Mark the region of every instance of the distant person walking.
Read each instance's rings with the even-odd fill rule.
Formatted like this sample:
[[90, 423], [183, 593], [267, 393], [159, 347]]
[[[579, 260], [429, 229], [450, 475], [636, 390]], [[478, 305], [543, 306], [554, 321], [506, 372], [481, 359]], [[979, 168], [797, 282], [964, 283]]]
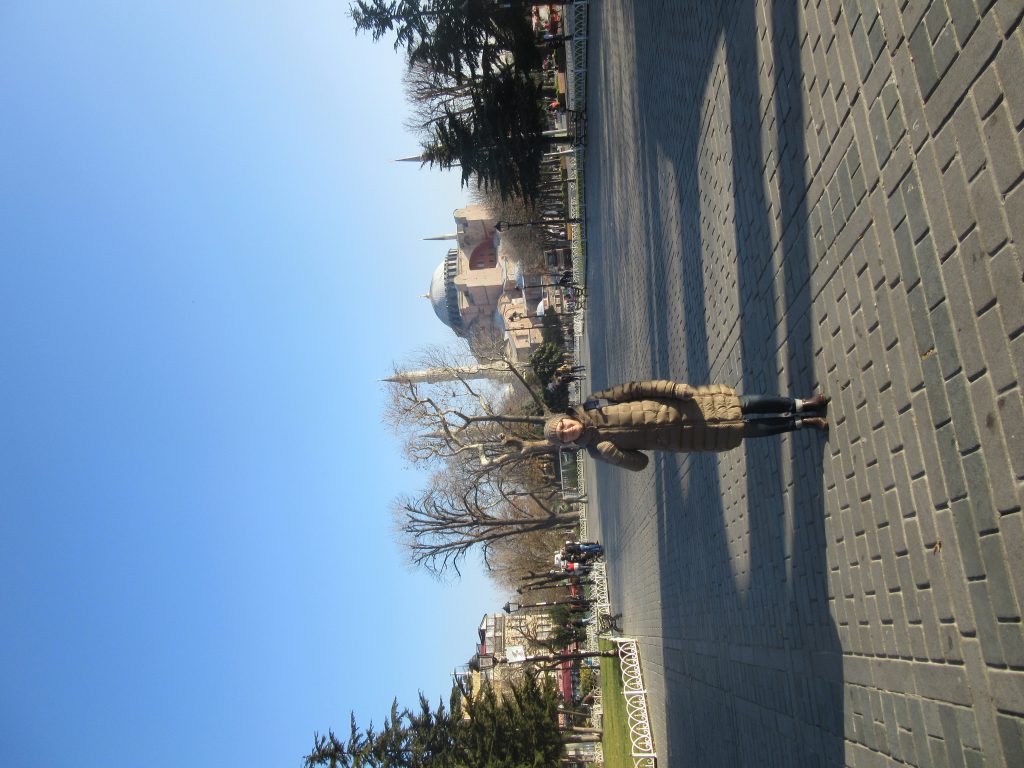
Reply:
[[585, 370], [585, 366], [581, 365], [571, 365], [566, 363], [559, 366], [555, 372], [558, 375], [571, 375], [583, 372]]
[[739, 396], [732, 387], [717, 384], [694, 387], [683, 383], [665, 380], [632, 382], [593, 393], [586, 403], [550, 418], [544, 426], [544, 436], [555, 445], [584, 448], [596, 459], [634, 471], [642, 471], [650, 460], [643, 451], [695, 452], [724, 451], [738, 447], [744, 438], [769, 436], [810, 427], [819, 430], [828, 430], [828, 423], [824, 415], [828, 400], [821, 394], [805, 399], [766, 395]]
[[566, 541], [561, 551], [562, 559], [571, 562], [586, 563], [591, 559], [603, 556], [604, 552], [602, 544], [594, 542], [582, 542]]

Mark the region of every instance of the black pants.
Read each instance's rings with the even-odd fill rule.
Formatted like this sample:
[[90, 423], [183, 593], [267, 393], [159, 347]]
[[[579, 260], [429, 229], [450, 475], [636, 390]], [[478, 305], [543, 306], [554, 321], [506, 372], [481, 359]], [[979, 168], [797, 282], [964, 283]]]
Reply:
[[792, 431], [798, 428], [798, 417], [791, 415], [783, 416], [768, 416], [744, 420], [743, 431], [743, 437], [758, 437], [775, 435]]
[[[740, 397], [741, 411], [744, 416], [744, 437], [753, 437], [770, 436], [792, 431], [798, 427], [795, 402], [792, 398], [770, 395], [745, 395]], [[752, 415], [761, 417], [757, 418], [747, 418]]]
[[793, 398], [771, 395], [745, 395], [740, 397], [741, 410], [743, 414], [767, 414], [778, 415], [796, 413], [796, 404]]

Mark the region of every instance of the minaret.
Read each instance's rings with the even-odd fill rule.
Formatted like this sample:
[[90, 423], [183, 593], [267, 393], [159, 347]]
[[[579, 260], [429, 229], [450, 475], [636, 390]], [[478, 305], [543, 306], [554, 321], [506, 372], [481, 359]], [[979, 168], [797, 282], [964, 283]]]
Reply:
[[457, 367], [442, 367], [430, 368], [414, 371], [402, 371], [381, 380], [389, 383], [410, 384], [430, 384], [446, 382], [461, 379], [475, 380], [480, 379], [502, 379], [512, 375], [507, 362], [487, 363]]

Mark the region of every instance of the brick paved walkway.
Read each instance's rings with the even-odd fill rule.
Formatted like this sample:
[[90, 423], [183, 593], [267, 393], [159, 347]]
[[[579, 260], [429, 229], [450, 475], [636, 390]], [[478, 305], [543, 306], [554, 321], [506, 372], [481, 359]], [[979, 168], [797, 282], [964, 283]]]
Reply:
[[594, 386], [650, 376], [732, 383], [745, 392], [809, 393], [819, 386], [833, 397], [831, 436], [808, 433], [756, 441], [722, 456], [660, 456], [644, 474], [593, 467], [599, 502], [595, 521], [610, 552], [610, 580], [626, 632], [640, 638], [662, 766], [816, 765], [1024, 766], [1024, 636], [1020, 619], [1024, 585], [1024, 410], [1021, 393], [1024, 373], [1024, 192], [1020, 130], [1024, 121], [1023, 0], [908, 0], [791, 2], [716, 2], [712, 0], [591, 0], [588, 183], [590, 249], [589, 352]]

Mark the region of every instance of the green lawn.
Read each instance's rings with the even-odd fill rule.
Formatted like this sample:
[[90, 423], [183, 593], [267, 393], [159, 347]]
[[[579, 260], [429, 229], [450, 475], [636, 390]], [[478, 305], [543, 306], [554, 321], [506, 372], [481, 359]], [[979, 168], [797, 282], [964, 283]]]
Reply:
[[[630, 754], [631, 750], [625, 701], [622, 691], [622, 681], [619, 661], [618, 657], [601, 657], [600, 662], [600, 674], [603, 706], [603, 729], [602, 746], [606, 768], [632, 768], [633, 763]], [[600, 640], [600, 650], [614, 649], [615, 645], [606, 640]]]

